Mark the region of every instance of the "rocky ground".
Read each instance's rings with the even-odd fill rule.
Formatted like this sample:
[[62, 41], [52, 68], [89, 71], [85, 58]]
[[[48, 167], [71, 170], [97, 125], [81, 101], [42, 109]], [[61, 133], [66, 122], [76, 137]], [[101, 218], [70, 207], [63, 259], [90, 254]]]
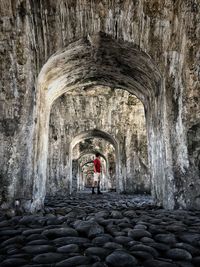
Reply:
[[83, 193], [75, 196], [63, 198], [59, 197], [55, 198], [47, 198], [46, 203], [45, 210], [39, 214], [35, 215], [25, 215], [11, 216], [1, 213], [0, 220], [0, 267], [9, 266], [13, 267], [18, 266], [52, 267], [83, 266], [101, 267], [105, 266], [118, 267], [140, 266], [149, 267], [200, 267], [200, 212], [179, 210], [173, 211], [168, 211], [154, 206], [150, 197], [143, 196], [118, 195], [115, 193], [106, 193], [102, 195], [92, 195], [88, 193]]

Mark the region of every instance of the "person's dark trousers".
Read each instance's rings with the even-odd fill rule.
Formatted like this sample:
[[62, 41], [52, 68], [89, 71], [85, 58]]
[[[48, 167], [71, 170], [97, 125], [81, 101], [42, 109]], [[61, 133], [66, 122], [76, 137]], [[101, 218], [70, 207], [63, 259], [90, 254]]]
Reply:
[[95, 194], [94, 187], [92, 187], [92, 194]]

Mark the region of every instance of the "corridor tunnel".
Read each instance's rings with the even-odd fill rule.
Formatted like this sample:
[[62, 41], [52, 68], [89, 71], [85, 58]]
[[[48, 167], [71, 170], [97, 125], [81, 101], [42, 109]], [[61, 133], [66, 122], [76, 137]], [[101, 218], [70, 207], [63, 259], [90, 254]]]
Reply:
[[[200, 6], [197, 0], [172, 1], [121, 0], [103, 1], [77, 0], [41, 1], [19, 0], [0, 0], [0, 69], [1, 73], [0, 92], [0, 266], [5, 267], [20, 266], [24, 267], [33, 266], [59, 267], [66, 266], [109, 267], [152, 266], [173, 267], [200, 267], [200, 262], [200, 133], [200, 99], [199, 58], [200, 36], [199, 26], [200, 16]], [[103, 194], [99, 194], [99, 189], [91, 191], [91, 181], [94, 175], [93, 160], [98, 151], [102, 163], [101, 188]]]
[[[71, 97], [71, 101], [75, 103], [80, 110], [84, 104], [84, 100], [76, 96], [81, 94], [81, 90], [91, 93], [94, 89], [100, 92], [106, 87], [107, 94], [114, 94], [118, 91], [128, 99], [126, 106], [131, 106], [131, 102], [138, 102], [137, 97], [144, 107], [144, 112], [142, 124], [144, 125], [147, 133], [147, 147], [148, 161], [145, 165], [140, 158], [139, 164], [146, 173], [145, 179], [151, 180], [151, 190], [153, 197], [159, 201], [173, 201], [166, 193], [165, 183], [170, 182], [164, 178], [166, 174], [167, 166], [164, 173], [165, 156], [164, 151], [165, 142], [163, 142], [162, 127], [164, 120], [164, 112], [162, 103], [164, 100], [161, 83], [161, 76], [155, 65], [148, 56], [129, 43], [116, 41], [105, 34], [101, 33], [92, 37], [80, 40], [52, 56], [44, 66], [39, 76], [38, 83], [39, 94], [38, 95], [38, 110], [39, 120], [37, 132], [38, 137], [36, 168], [36, 172], [34, 184], [35, 195], [35, 203], [33, 200], [33, 208], [41, 204], [45, 196], [46, 172], [47, 163], [49, 126], [49, 119], [51, 124], [52, 111], [57, 107], [66, 106], [61, 104], [65, 99], [70, 99], [69, 92], [73, 92], [76, 97]], [[77, 143], [79, 138], [77, 134], [84, 135], [88, 138], [95, 135], [99, 132], [101, 136], [108, 136], [107, 138], [115, 147], [116, 152], [117, 188], [118, 193], [126, 190], [126, 149], [123, 144], [128, 138], [137, 145], [138, 140], [129, 133], [126, 135], [117, 130], [118, 122], [113, 125], [100, 120], [98, 122], [98, 114], [96, 115], [97, 121], [95, 126], [94, 121], [84, 124], [84, 118], [81, 118], [81, 111], [78, 116], [82, 121], [79, 126], [77, 119], [70, 124], [65, 126], [65, 130], [61, 129], [60, 139], [53, 137], [54, 143], [60, 141], [65, 148], [65, 152], [60, 155], [59, 160], [63, 158], [65, 164], [59, 164], [65, 174], [60, 175], [61, 179], [64, 177], [64, 186], [72, 193], [72, 168], [71, 159], [73, 146]], [[95, 110], [95, 99], [92, 106], [86, 105], [89, 114]], [[72, 136], [65, 136], [65, 131], [68, 128], [73, 130]], [[66, 119], [60, 117], [61, 111], [57, 110], [57, 116], [61, 121]], [[105, 128], [109, 133], [101, 132], [103, 123], [105, 123]], [[112, 120], [111, 113], [108, 122]], [[81, 59], [75, 55], [82, 55]], [[95, 134], [90, 136], [89, 132]], [[69, 113], [65, 117], [69, 118]], [[128, 132], [128, 122], [126, 128]], [[61, 154], [61, 149], [57, 151]], [[130, 124], [134, 123], [130, 120]]]

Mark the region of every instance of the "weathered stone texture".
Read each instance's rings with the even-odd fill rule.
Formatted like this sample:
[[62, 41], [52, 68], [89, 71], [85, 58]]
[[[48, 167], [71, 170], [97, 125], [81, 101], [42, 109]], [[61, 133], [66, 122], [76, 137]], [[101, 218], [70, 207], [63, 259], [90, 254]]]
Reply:
[[[121, 163], [125, 171], [125, 178], [121, 174], [119, 178], [124, 180], [124, 186], [123, 191], [135, 192], [142, 191], [140, 192], [149, 191], [150, 183], [148, 165], [146, 127], [145, 126], [144, 108], [141, 102], [134, 96], [125, 91], [119, 89], [115, 90], [103, 87], [98, 90], [92, 89], [86, 91], [80, 90], [71, 91], [63, 95], [55, 101], [51, 109], [50, 121], [49, 144], [49, 180], [56, 180], [57, 190], [62, 189], [63, 181], [68, 176], [70, 171], [69, 167], [70, 163], [66, 159], [68, 156], [70, 143], [77, 134], [83, 132], [94, 129], [99, 129], [112, 135], [120, 143], [120, 153], [125, 150], [125, 158]], [[101, 147], [101, 152], [107, 156], [106, 146]], [[77, 149], [74, 158], [78, 158], [80, 152]], [[87, 145], [89, 151], [92, 147]], [[55, 187], [52, 183], [51, 187]]]
[[[127, 0], [121, 1], [100, 1], [80, 0], [76, 1], [64, 0], [55, 1], [9, 0], [0, 0], [0, 70], [1, 76], [0, 89], [0, 109], [1, 113], [0, 128], [0, 171], [1, 187], [0, 191], [1, 203], [7, 202], [12, 203], [13, 199], [22, 197], [26, 199], [32, 199], [32, 191], [35, 174], [35, 160], [37, 156], [37, 140], [38, 100], [40, 96], [36, 84], [37, 78], [42, 67], [51, 55], [75, 40], [101, 31], [111, 35], [115, 40], [122, 39], [138, 46], [139, 50], [145, 51], [157, 65], [162, 76], [163, 98], [164, 99], [162, 113], [157, 115], [164, 118], [163, 147], [160, 152], [166, 155], [158, 163], [157, 169], [165, 169], [166, 175], [161, 172], [161, 178], [154, 184], [152, 189], [159, 201], [169, 208], [180, 207], [200, 208], [199, 199], [199, 139], [197, 134], [199, 130], [200, 110], [199, 100], [200, 96], [199, 79], [200, 14], [198, 1], [192, 0], [174, 1], [170, 0], [164, 1]], [[45, 194], [43, 189], [38, 193], [42, 200]], [[155, 129], [160, 128], [156, 122]], [[194, 183], [194, 187], [189, 186]], [[158, 145], [158, 141], [154, 145]]]

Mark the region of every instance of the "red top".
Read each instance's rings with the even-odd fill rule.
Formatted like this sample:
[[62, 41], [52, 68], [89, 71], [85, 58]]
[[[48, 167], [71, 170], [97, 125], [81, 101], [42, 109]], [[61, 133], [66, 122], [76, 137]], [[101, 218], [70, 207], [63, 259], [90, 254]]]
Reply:
[[96, 172], [100, 173], [101, 171], [101, 163], [99, 159], [97, 158], [92, 162], [94, 162], [94, 166], [96, 170]]

